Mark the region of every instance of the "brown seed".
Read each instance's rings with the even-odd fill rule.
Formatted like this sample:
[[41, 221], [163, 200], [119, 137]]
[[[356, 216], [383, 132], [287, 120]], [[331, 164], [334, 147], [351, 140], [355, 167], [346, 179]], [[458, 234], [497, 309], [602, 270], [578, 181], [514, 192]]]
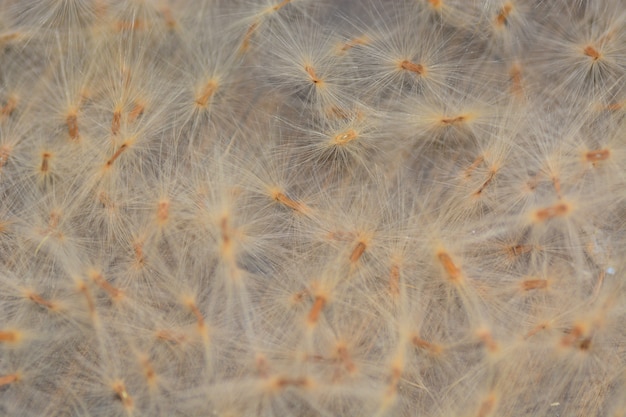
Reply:
[[343, 363], [346, 369], [349, 373], [354, 373], [356, 370], [356, 366], [352, 360], [347, 349], [345, 345], [340, 345], [337, 349], [337, 353], [341, 362]]
[[281, 204], [297, 212], [302, 213], [306, 213], [308, 210], [307, 206], [288, 197], [282, 192], [278, 191], [274, 191], [272, 194], [272, 198]]
[[66, 124], [68, 129], [68, 133], [71, 139], [75, 141], [79, 139], [79, 133], [77, 120], [77, 116], [75, 113], [71, 113], [67, 116], [66, 120]]
[[524, 280], [522, 283], [522, 288], [524, 291], [528, 291], [538, 289], [546, 289], [548, 286], [548, 281], [545, 279], [531, 279], [529, 280]]
[[30, 293], [27, 295], [28, 299], [37, 304], [47, 308], [53, 311], [56, 307], [53, 303], [45, 299], [39, 295], [34, 293]]
[[215, 94], [218, 88], [218, 84], [216, 80], [210, 79], [205, 85], [201, 91], [200, 95], [196, 99], [196, 104], [200, 107], [206, 107], [209, 101]]
[[115, 110], [113, 114], [111, 126], [111, 131], [113, 135], [117, 135], [119, 133], [121, 124], [121, 111], [119, 110]]
[[100, 273], [92, 273], [91, 278], [97, 285], [109, 294], [112, 299], [119, 299], [123, 296], [123, 292], [117, 288], [113, 287]]
[[198, 328], [201, 330], [205, 328], [205, 320], [202, 314], [199, 309], [193, 301], [191, 301], [187, 303], [188, 308], [189, 307], [196, 318]]
[[452, 117], [445, 117], [440, 120], [442, 124], [447, 125], [451, 125], [465, 122], [468, 118], [467, 116], [463, 115], [458, 115], [460, 116]]
[[560, 203], [553, 206], [538, 210], [535, 213], [535, 218], [539, 221], [545, 221], [556, 217], [560, 217], [566, 215], [570, 210], [569, 204], [564, 203]]
[[47, 173], [49, 169], [49, 161], [52, 155], [48, 152], [44, 152], [42, 155], [42, 161], [41, 165], [40, 170], [42, 173]]
[[390, 292], [393, 297], [398, 297], [400, 292], [400, 270], [399, 266], [394, 264], [391, 268], [390, 275], [389, 284]]
[[491, 394], [488, 398], [483, 401], [478, 412], [477, 417], [486, 417], [490, 415], [495, 405], [495, 395]]
[[324, 297], [320, 296], [316, 296], [314, 303], [308, 315], [308, 320], [309, 324], [316, 324], [319, 318], [319, 316], [326, 303], [326, 299]]
[[116, 381], [113, 385], [113, 390], [116, 394], [119, 400], [121, 401], [125, 408], [133, 408], [133, 402], [132, 398], [128, 393], [124, 384], [122, 381]]
[[479, 155], [466, 170], [465, 169], [464, 175], [466, 179], [471, 177], [472, 173], [480, 164], [484, 162], [484, 157], [483, 155]]
[[323, 80], [318, 77], [313, 67], [309, 65], [306, 65], [304, 69], [309, 76], [311, 80], [314, 84], [319, 85], [323, 84]]
[[169, 201], [165, 200], [163, 200], [158, 203], [157, 214], [157, 222], [161, 225], [165, 223], [168, 219], [169, 215], [169, 209], [170, 205]]
[[303, 377], [301, 378], [294, 378], [283, 377], [276, 379], [275, 384], [277, 388], [284, 388], [290, 386], [299, 388], [303, 388], [309, 385], [309, 380]]
[[250, 46], [252, 36], [257, 29], [259, 25], [259, 22], [253, 22], [249, 27], [242, 41], [242, 43], [240, 49], [241, 52], [247, 52]]
[[531, 245], [519, 244], [508, 247], [507, 250], [509, 256], [514, 257], [531, 252], [533, 250], [533, 246]]
[[523, 77], [521, 68], [518, 64], [514, 64], [511, 68], [509, 72], [512, 93], [517, 96], [522, 96], [523, 92]]
[[433, 354], [437, 354], [441, 352], [443, 350], [441, 346], [434, 344], [423, 339], [418, 336], [414, 336], [411, 340], [412, 344], [418, 348], [424, 350], [428, 351]]
[[129, 146], [125, 143], [121, 145], [117, 150], [106, 163], [106, 167], [110, 167], [113, 163], [128, 147]]
[[16, 382], [20, 379], [18, 374], [9, 374], [11, 375], [6, 375], [0, 376], [0, 387]]
[[13, 113], [17, 106], [18, 102], [17, 98], [14, 96], [10, 96], [7, 100], [6, 104], [0, 109], [0, 115], [2, 116], [0, 119], [5, 117], [9, 117]]
[[608, 159], [610, 156], [610, 150], [608, 149], [598, 149], [600, 150], [596, 150], [590, 151], [585, 154], [585, 158], [588, 162], [592, 162], [593, 163]]
[[496, 172], [497, 171], [493, 170], [488, 173], [488, 174], [487, 178], [477, 191], [473, 194], [478, 197], [492, 181], [495, 176]]
[[498, 14], [496, 18], [496, 25], [501, 27], [502, 26], [506, 25], [508, 22], [508, 18], [513, 8], [511, 4], [510, 3], [506, 3], [502, 8]]
[[274, 10], [272, 11], [277, 11], [284, 7], [289, 3], [292, 1], [290, 0], [282, 0], [279, 4], [275, 5], [272, 9]]
[[333, 142], [338, 145], [342, 146], [347, 144], [354, 140], [358, 138], [358, 134], [355, 130], [351, 129], [349, 130], [341, 133], [335, 136]]
[[441, 250], [437, 255], [437, 256], [441, 264], [451, 280], [456, 283], [462, 280], [462, 272], [459, 267], [455, 264], [449, 254]]
[[412, 72], [418, 75], [425, 75], [426, 70], [424, 66], [407, 60], [403, 60], [400, 64], [400, 68], [407, 71]]
[[4, 331], [0, 330], [0, 342], [15, 342], [19, 340], [19, 333], [15, 331]]
[[143, 104], [139, 103], [135, 103], [135, 105], [129, 114], [128, 118], [128, 122], [132, 123], [144, 113], [145, 107]]
[[592, 46], [590, 45], [589, 45], [584, 48], [584, 54], [589, 57], [594, 61], [596, 61], [601, 58], [601, 55], [599, 51]]
[[350, 256], [350, 263], [354, 264], [355, 263], [359, 260], [365, 251], [367, 246], [365, 242], [360, 241], [353, 250]]

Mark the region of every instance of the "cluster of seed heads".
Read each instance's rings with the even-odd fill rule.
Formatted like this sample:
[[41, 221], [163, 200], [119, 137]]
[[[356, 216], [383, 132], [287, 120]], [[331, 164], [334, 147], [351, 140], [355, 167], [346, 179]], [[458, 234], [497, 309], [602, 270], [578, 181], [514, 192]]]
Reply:
[[626, 416], [626, 1], [615, 0], [0, 0], [0, 416], [376, 417]]

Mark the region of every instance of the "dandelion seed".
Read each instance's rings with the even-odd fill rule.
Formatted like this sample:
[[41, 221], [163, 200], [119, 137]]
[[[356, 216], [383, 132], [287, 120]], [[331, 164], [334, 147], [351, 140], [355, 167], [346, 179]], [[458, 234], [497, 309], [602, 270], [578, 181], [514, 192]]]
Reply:
[[106, 167], [110, 167], [121, 154], [127, 149], [128, 149], [128, 145], [127, 143], [123, 143], [107, 161], [106, 163]]
[[440, 354], [443, 350], [443, 347], [432, 343], [425, 340], [416, 335], [412, 337], [411, 342], [414, 346], [422, 350], [428, 351], [430, 353], [436, 355]]
[[113, 114], [113, 116], [111, 124], [111, 132], [114, 136], [119, 134], [121, 123], [121, 111], [120, 109], [116, 109]]
[[0, 387], [14, 383], [20, 380], [20, 378], [19, 374], [10, 374], [8, 375], [0, 375]]
[[357, 370], [356, 366], [352, 360], [346, 346], [341, 344], [337, 348], [337, 354], [339, 358], [343, 365], [349, 373], [353, 374]]
[[66, 120], [66, 123], [69, 135], [72, 140], [77, 141], [79, 138], [78, 122], [77, 115], [75, 111], [68, 113]]
[[134, 106], [130, 112], [128, 116], [128, 122], [131, 123], [135, 122], [139, 117], [143, 115], [145, 108], [145, 104], [144, 104], [140, 102], [136, 102]]
[[610, 157], [610, 150], [608, 149], [598, 149], [600, 150], [589, 151], [585, 153], [585, 160], [589, 162], [594, 163], [601, 161], [606, 160]]
[[167, 7], [162, 7], [164, 8], [161, 8], [160, 12], [165, 22], [168, 29], [172, 30], [177, 27], [177, 22], [174, 17], [171, 9]]
[[470, 116], [468, 115], [458, 115], [460, 116], [450, 117], [442, 117], [440, 120], [441, 124], [446, 125], [451, 125], [458, 124], [466, 122], [470, 120]]
[[477, 168], [483, 163], [485, 159], [483, 155], [479, 155], [472, 163], [464, 172], [464, 177], [467, 179], [471, 177], [473, 172]]
[[524, 92], [523, 79], [523, 74], [521, 64], [515, 63], [509, 68], [509, 74], [511, 86], [511, 91], [514, 95], [518, 97], [522, 97]]
[[389, 291], [393, 297], [398, 297], [400, 294], [400, 269], [398, 265], [394, 264], [391, 268], [390, 272], [389, 285]]
[[311, 381], [306, 378], [296, 378], [282, 377], [278, 377], [273, 381], [272, 386], [276, 389], [285, 389], [286, 387], [305, 388], [311, 385]]
[[0, 109], [0, 119], [3, 119], [11, 116], [17, 107], [18, 103], [18, 99], [16, 96], [12, 95], [10, 96], [9, 96], [6, 102]]
[[391, 399], [396, 397], [398, 390], [398, 385], [402, 377], [403, 371], [399, 364], [392, 365], [391, 375], [390, 375], [385, 396], [387, 400]]
[[492, 412], [495, 406], [496, 398], [494, 394], [490, 394], [487, 399], [486, 399], [482, 402], [476, 417], [486, 417], [492, 414]]
[[589, 45], [584, 48], [584, 54], [589, 57], [594, 61], [596, 61], [601, 58], [601, 55], [593, 46]]
[[211, 79], [205, 84], [197, 98], [195, 103], [200, 107], [205, 108], [210, 100], [215, 94], [219, 86], [218, 79]]
[[350, 256], [350, 262], [351, 264], [355, 264], [361, 257], [365, 251], [367, 247], [366, 242], [359, 241], [353, 250]]
[[358, 133], [353, 129], [351, 129], [347, 131], [339, 134], [334, 137], [334, 143], [340, 146], [341, 146], [345, 145], [358, 138]]
[[168, 220], [170, 207], [170, 203], [169, 200], [162, 200], [158, 202], [157, 213], [157, 222], [159, 226], [163, 226]]
[[240, 47], [240, 51], [242, 52], [246, 52], [250, 49], [251, 39], [254, 34], [257, 30], [260, 24], [259, 22], [254, 22], [249, 26], [243, 39]]
[[125, 386], [122, 381], [117, 381], [113, 383], [112, 388], [118, 398], [122, 403], [125, 408], [129, 409], [133, 409], [133, 400], [127, 391]]
[[195, 317], [197, 322], [197, 326], [200, 331], [203, 332], [206, 330], [206, 326], [204, 317], [198, 308], [195, 302], [191, 300], [187, 300], [186, 303], [187, 306], [191, 311]]
[[0, 146], [0, 172], [7, 162], [11, 154], [11, 147], [7, 145], [4, 145]]
[[407, 60], [403, 60], [399, 65], [400, 68], [407, 71], [415, 73], [417, 75], [426, 75], [426, 70], [423, 65], [414, 63]]
[[133, 250], [135, 263], [138, 267], [142, 267], [145, 266], [146, 262], [144, 250], [144, 242], [140, 240], [133, 242]]
[[368, 37], [366, 36], [359, 36], [361, 37], [356, 37], [340, 45], [339, 49], [339, 53], [342, 54], [347, 52], [351, 49], [356, 47], [359, 46], [367, 45], [370, 41]]
[[282, 192], [276, 189], [270, 191], [273, 200], [274, 200], [288, 208], [296, 212], [300, 213], [305, 214], [309, 211], [307, 206], [290, 198]]
[[490, 331], [486, 330], [487, 329], [483, 329], [478, 332], [478, 337], [488, 350], [489, 352], [494, 353], [499, 351], [499, 345], [494, 339]]
[[29, 300], [37, 304], [50, 310], [55, 310], [57, 309], [57, 305], [50, 301], [45, 299], [41, 296], [35, 293], [31, 292], [26, 295]]
[[491, 170], [488, 174], [487, 178], [480, 187], [474, 194], [474, 196], [480, 196], [487, 186], [491, 183], [494, 178], [496, 174], [496, 170]]
[[160, 340], [168, 341], [177, 344], [183, 344], [186, 340], [186, 336], [181, 333], [177, 333], [170, 330], [160, 330], [155, 333], [155, 337]]
[[44, 152], [42, 155], [42, 161], [41, 165], [40, 170], [43, 174], [47, 174], [47, 173], [49, 169], [49, 161], [52, 155], [50, 152]]
[[124, 20], [116, 22], [115, 28], [118, 32], [131, 31], [140, 31], [145, 29], [146, 22], [141, 19], [137, 18], [137, 19], [125, 21]]
[[325, 297], [319, 295], [315, 297], [314, 303], [309, 313], [307, 318], [309, 325], [315, 325], [318, 321], [320, 315], [326, 303]]
[[446, 252], [442, 250], [437, 253], [437, 257], [449, 278], [453, 283], [460, 283], [463, 281], [463, 277], [461, 269], [455, 264], [450, 255]]
[[534, 212], [534, 217], [537, 221], [542, 222], [552, 219], [552, 218], [565, 216], [571, 212], [572, 208], [569, 204], [565, 203], [560, 203], [553, 206], [538, 210]]
[[509, 16], [513, 9], [513, 8], [512, 4], [507, 2], [503, 6], [496, 18], [496, 25], [499, 26], [503, 26], [507, 24], [507, 20]]
[[5, 342], [15, 343], [20, 341], [22, 337], [21, 338], [21, 334], [17, 331], [7, 330], [0, 330], [0, 342], [7, 343]]
[[91, 271], [89, 274], [90, 278], [101, 288], [107, 292], [112, 299], [117, 300], [121, 299], [124, 295], [122, 291], [114, 287], [99, 273], [95, 271]]
[[548, 281], [544, 279], [532, 279], [528, 280], [524, 280], [522, 283], [522, 290], [527, 291], [539, 289], [546, 289], [548, 286]]
[[279, 10], [284, 7], [292, 1], [293, 0], [282, 0], [281, 2], [277, 4], [272, 8], [275, 12]]
[[318, 77], [313, 67], [307, 64], [304, 68], [305, 71], [309, 76], [312, 83], [318, 85], [323, 85], [323, 80], [319, 78]]
[[261, 378], [266, 379], [268, 378], [269, 374], [269, 366], [266, 359], [263, 355], [259, 355], [256, 360], [256, 363], [258, 374]]
[[565, 347], [571, 346], [585, 334], [586, 330], [585, 325], [579, 324], [570, 329], [567, 330], [567, 334], [561, 339], [561, 345]]
[[506, 248], [507, 253], [508, 253], [511, 258], [515, 258], [522, 255], [527, 254], [531, 252], [535, 249], [532, 245], [522, 244], [518, 244]]

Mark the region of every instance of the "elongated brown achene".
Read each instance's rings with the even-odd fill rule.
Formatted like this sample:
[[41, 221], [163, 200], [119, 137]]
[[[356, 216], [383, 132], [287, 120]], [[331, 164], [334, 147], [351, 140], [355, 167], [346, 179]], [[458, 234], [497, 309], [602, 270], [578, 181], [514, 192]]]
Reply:
[[566, 203], [558, 203], [558, 204], [535, 211], [534, 215], [537, 220], [542, 222], [556, 217], [561, 217], [566, 215], [571, 212], [571, 207]]
[[601, 161], [606, 160], [610, 157], [610, 150], [608, 149], [599, 149], [597, 150], [589, 151], [585, 153], [585, 158], [588, 162], [592, 162], [593, 163]]
[[530, 279], [522, 281], [522, 290], [527, 291], [539, 289], [546, 289], [548, 286], [548, 281], [545, 279]]
[[412, 62], [407, 60], [402, 60], [399, 65], [401, 69], [411, 72], [415, 73], [417, 75], [425, 75], [426, 71], [425, 67], [423, 65]]
[[314, 303], [309, 312], [307, 319], [309, 324], [313, 325], [317, 323], [322, 310], [326, 304], [326, 298], [319, 295], [315, 297]]
[[107, 160], [106, 165], [108, 167], [112, 165], [127, 148], [128, 150], [128, 145], [125, 143], [119, 147], [111, 157]]
[[68, 133], [71, 139], [75, 141], [79, 139], [79, 132], [77, 114], [75, 113], [69, 113], [66, 119], [66, 123], [68, 131]]
[[460, 268], [455, 264], [450, 254], [444, 251], [439, 251], [437, 254], [437, 258], [444, 269], [450, 280], [455, 283], [460, 283], [463, 279], [462, 272]]
[[359, 241], [354, 248], [351, 254], [349, 259], [351, 264], [353, 264], [357, 262], [361, 257], [364, 253], [367, 247], [367, 246], [366, 242], [360, 241]]
[[319, 85], [323, 84], [323, 80], [322, 79], [318, 77], [314, 68], [310, 65], [306, 65], [304, 69], [305, 69], [305, 72], [309, 75], [310, 79], [313, 84]]
[[19, 374], [14, 374], [4, 375], [0, 375], [0, 387], [17, 382], [20, 379]]
[[5, 342], [15, 342], [19, 340], [20, 336], [19, 332], [11, 330], [0, 330], [0, 343]]

